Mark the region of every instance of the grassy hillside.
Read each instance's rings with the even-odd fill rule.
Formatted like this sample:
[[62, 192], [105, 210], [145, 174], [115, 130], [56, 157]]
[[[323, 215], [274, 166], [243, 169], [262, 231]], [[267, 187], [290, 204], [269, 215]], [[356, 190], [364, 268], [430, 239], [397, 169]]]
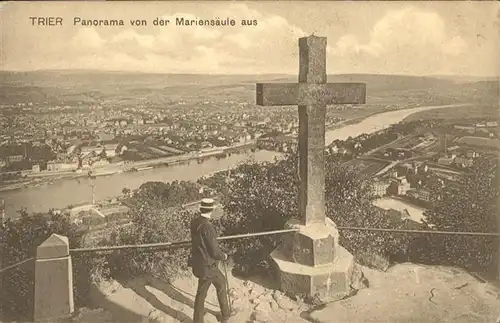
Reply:
[[471, 119], [483, 118], [490, 119], [497, 119], [499, 118], [497, 106], [486, 106], [472, 105], [474, 106], [454, 107], [423, 111], [415, 113], [409, 116], [402, 121], [407, 122], [418, 120], [435, 120], [442, 119], [446, 120]]

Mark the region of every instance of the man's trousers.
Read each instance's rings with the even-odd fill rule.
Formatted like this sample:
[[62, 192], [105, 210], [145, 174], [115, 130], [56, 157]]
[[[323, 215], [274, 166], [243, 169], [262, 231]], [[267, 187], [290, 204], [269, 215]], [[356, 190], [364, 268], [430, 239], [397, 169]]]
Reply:
[[205, 301], [209, 287], [213, 284], [216, 289], [217, 296], [221, 312], [221, 321], [224, 322], [224, 320], [228, 319], [230, 315], [225, 278], [221, 271], [217, 268], [215, 275], [210, 277], [203, 277], [199, 278], [197, 291], [195, 299], [193, 323], [203, 323], [203, 319], [205, 310]]

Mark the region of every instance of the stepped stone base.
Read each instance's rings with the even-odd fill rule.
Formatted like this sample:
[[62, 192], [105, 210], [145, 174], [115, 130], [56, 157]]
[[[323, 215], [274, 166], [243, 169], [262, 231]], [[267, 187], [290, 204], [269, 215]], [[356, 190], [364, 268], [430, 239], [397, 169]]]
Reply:
[[298, 228], [299, 232], [291, 235], [275, 250], [270, 255], [276, 268], [276, 278], [280, 285], [280, 289], [285, 292], [306, 295], [319, 298], [322, 302], [326, 302], [342, 298], [350, 294], [355, 289], [367, 284], [361, 282], [364, 278], [360, 268], [355, 264], [354, 257], [344, 248], [338, 244], [338, 234], [334, 223], [328, 218], [326, 224], [302, 226], [295, 219], [288, 222], [287, 227]]

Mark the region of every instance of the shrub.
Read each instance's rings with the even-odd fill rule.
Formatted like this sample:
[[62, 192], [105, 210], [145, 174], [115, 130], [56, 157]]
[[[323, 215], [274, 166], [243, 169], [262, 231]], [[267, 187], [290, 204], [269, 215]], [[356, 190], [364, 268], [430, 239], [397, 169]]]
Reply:
[[[225, 210], [224, 218], [218, 221], [218, 226], [224, 235], [282, 229], [286, 221], [293, 216], [298, 216], [298, 191], [297, 156], [289, 155], [286, 159], [273, 163], [260, 164], [254, 163], [245, 164], [232, 171], [227, 184], [229, 192], [222, 198]], [[371, 205], [372, 197], [368, 188], [363, 186], [354, 173], [343, 168], [337, 160], [332, 157], [327, 160], [326, 169], [326, 191], [327, 215], [339, 226], [377, 227], [382, 228], [403, 228], [405, 223], [393, 223], [381, 212]], [[341, 230], [341, 244], [353, 253], [371, 253], [387, 258], [406, 248], [409, 243], [408, 237], [389, 233]], [[227, 244], [232, 250], [237, 265], [246, 262], [249, 266], [261, 262], [280, 241], [280, 236], [271, 236], [257, 239], [249, 239], [245, 242], [235, 241]]]
[[[339, 227], [345, 226], [367, 228], [377, 228], [398, 229], [405, 228], [406, 224], [403, 222], [394, 222], [382, 211], [376, 208], [372, 205], [373, 197], [368, 186], [363, 185], [355, 172], [344, 168], [341, 164], [333, 160], [328, 160], [326, 166], [327, 173], [326, 184], [326, 192], [327, 214]], [[340, 230], [340, 243], [353, 254], [370, 252], [385, 257], [391, 257], [407, 247], [410, 241], [410, 237], [403, 235], [396, 235], [390, 232], [370, 231], [344, 230]]]
[[[190, 239], [189, 225], [193, 215], [193, 211], [181, 209], [180, 205], [202, 198], [197, 185], [191, 182], [175, 182], [171, 183], [155, 182], [147, 182], [133, 192], [132, 196], [127, 200], [127, 204], [130, 209], [129, 214], [132, 221], [131, 225], [118, 228], [112, 232], [110, 236], [100, 241], [98, 245], [119, 245], [144, 244], [166, 242], [176, 242]], [[123, 250], [117, 251], [105, 257], [108, 268], [101, 268], [102, 273], [96, 276], [104, 276], [109, 272], [113, 277], [120, 278], [148, 274], [164, 276], [170, 279], [183, 273], [187, 268], [187, 256], [190, 249], [184, 248], [150, 251], [145, 251], [138, 249]]]
[[[498, 232], [498, 183], [499, 178], [497, 173], [498, 159], [484, 157], [476, 160], [470, 174], [462, 179], [458, 187], [454, 188], [447, 188], [443, 191], [436, 190], [432, 194], [435, 198], [432, 208], [424, 213], [425, 220], [428, 228], [446, 231], [471, 232]], [[498, 239], [493, 237], [475, 236], [439, 235], [441, 236], [428, 236], [420, 238], [418, 244], [414, 244], [412, 251], [413, 260], [435, 263], [460, 266], [472, 270], [496, 275]]]
[[[143, 244], [184, 241], [190, 239], [189, 230], [189, 222], [192, 214], [188, 211], [177, 208], [162, 209], [149, 206], [144, 206], [134, 214], [133, 224], [129, 226], [119, 228], [112, 233], [110, 237], [104, 240], [99, 244], [112, 245], [118, 245]], [[170, 278], [176, 277], [187, 269], [187, 262], [188, 248], [177, 248], [179, 249], [149, 250], [146, 251], [138, 249], [122, 250], [114, 252], [106, 257], [111, 275], [116, 278], [133, 277], [144, 274], [151, 274], [155, 276], [164, 276]]]
[[[256, 163], [249, 163], [241, 165], [231, 173], [227, 183], [228, 193], [223, 196], [224, 213], [223, 217], [215, 222], [221, 235], [231, 235], [243, 233], [250, 233], [282, 229], [286, 221], [297, 212], [298, 204], [297, 198], [298, 190], [295, 170], [292, 166], [293, 160], [287, 159], [271, 163], [260, 164]], [[267, 255], [275, 248], [280, 241], [280, 236], [263, 236], [263, 237], [229, 241], [225, 244], [237, 265], [248, 267], [252, 267], [266, 259]]]

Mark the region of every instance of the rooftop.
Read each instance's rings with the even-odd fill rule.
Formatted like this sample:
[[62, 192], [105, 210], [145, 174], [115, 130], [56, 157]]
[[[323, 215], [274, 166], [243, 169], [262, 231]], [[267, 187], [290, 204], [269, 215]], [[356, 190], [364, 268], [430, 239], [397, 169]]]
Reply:
[[459, 144], [471, 146], [475, 146], [489, 148], [496, 148], [496, 149], [500, 148], [500, 140], [480, 137], [470, 136], [465, 136], [461, 138], [456, 142]]

